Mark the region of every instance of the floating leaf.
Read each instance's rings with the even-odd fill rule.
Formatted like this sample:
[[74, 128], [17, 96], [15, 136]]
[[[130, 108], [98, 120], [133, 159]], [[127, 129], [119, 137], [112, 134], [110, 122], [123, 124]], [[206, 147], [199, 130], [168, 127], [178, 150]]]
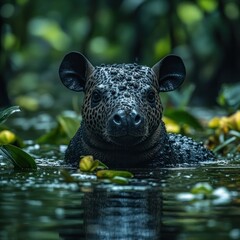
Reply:
[[132, 178], [133, 176], [134, 175], [130, 172], [126, 171], [110, 170], [98, 170], [96, 174], [98, 178], [104, 178], [112, 179], [115, 177]]
[[21, 149], [15, 146], [8, 144], [6, 145], [4, 145], [0, 146], [0, 150], [5, 158], [11, 161], [16, 169], [36, 169], [37, 167], [35, 160], [28, 154]]
[[112, 182], [118, 184], [128, 184], [129, 183], [129, 179], [124, 177], [116, 176], [112, 178], [111, 181]]
[[20, 110], [19, 106], [13, 106], [11, 107], [10, 107], [6, 109], [0, 111], [0, 124], [1, 124], [6, 121], [7, 118], [11, 115], [16, 112], [19, 112]]

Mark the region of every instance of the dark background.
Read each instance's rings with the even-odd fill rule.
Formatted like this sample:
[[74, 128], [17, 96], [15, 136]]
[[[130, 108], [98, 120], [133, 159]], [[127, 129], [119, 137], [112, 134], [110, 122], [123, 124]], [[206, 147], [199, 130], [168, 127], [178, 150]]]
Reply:
[[231, 84], [239, 82], [240, 68], [240, 1], [236, 0], [193, 0], [189, 1], [167, 0], [74, 0], [71, 1], [46, 0], [11, 0], [2, 2], [0, 8], [1, 24], [0, 106], [19, 105], [32, 110], [52, 108], [58, 109], [69, 108], [74, 104], [76, 94], [69, 91], [61, 85], [58, 75], [58, 67], [63, 57], [67, 52], [75, 50], [84, 53], [94, 65], [105, 63], [135, 62], [150, 66], [154, 65], [157, 61], [169, 53], [173, 53], [181, 56], [186, 64], [187, 72], [186, 82], [180, 90], [187, 89], [191, 92], [191, 104], [211, 106], [216, 104], [216, 99], [223, 84]]

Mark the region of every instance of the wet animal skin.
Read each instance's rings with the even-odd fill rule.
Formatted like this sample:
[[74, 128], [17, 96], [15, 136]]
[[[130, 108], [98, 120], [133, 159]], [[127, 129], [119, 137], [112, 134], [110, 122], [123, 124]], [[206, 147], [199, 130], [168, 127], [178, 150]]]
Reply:
[[181, 58], [175, 55], [169, 55], [162, 59], [151, 68], [146, 66], [142, 66], [137, 64], [122, 64], [102, 65], [94, 67], [87, 58], [78, 52], [70, 52], [63, 59], [59, 69], [60, 78], [63, 84], [71, 90], [85, 93], [82, 114], [82, 121], [79, 129], [71, 141], [66, 151], [65, 158], [66, 162], [74, 166], [78, 166], [80, 156], [85, 155], [92, 155], [112, 168], [150, 168], [176, 166], [177, 164], [186, 163], [194, 164], [203, 161], [214, 159], [214, 155], [202, 145], [185, 136], [167, 133], [162, 119], [163, 107], [159, 96], [159, 92], [165, 92], [174, 90], [180, 86], [183, 82], [186, 74], [184, 64]]

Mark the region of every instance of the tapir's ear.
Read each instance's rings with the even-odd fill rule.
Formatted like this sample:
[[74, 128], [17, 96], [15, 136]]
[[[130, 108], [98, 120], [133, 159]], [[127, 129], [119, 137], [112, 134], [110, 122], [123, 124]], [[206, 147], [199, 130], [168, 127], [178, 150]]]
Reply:
[[183, 83], [186, 73], [185, 67], [183, 62], [181, 58], [175, 55], [168, 55], [153, 66], [152, 69], [155, 73], [157, 75], [159, 83], [159, 91], [161, 92], [165, 92], [174, 90], [180, 86]]
[[77, 52], [69, 52], [63, 59], [59, 69], [59, 75], [62, 82], [66, 87], [72, 90], [77, 91], [83, 91], [87, 79], [89, 75], [93, 72], [94, 68], [92, 65], [81, 53]]

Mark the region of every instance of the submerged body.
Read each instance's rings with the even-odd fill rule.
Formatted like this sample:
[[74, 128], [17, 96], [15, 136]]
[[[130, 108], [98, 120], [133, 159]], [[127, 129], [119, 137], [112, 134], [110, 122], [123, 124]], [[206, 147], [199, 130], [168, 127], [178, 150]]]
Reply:
[[65, 158], [67, 162], [74, 166], [78, 166], [80, 156], [87, 155], [93, 155], [95, 159], [99, 159], [109, 167], [126, 168], [131, 167], [142, 168], [147, 167], [151, 168], [172, 166], [183, 163], [195, 163], [213, 159], [214, 155], [200, 144], [185, 136], [167, 133], [162, 118], [163, 107], [159, 96], [159, 92], [172, 91], [183, 83], [185, 75], [185, 68], [183, 62], [179, 57], [172, 55], [166, 57], [160, 61], [152, 68], [135, 64], [123, 64], [105, 65], [98, 67], [93, 67], [89, 61], [82, 55], [76, 52], [72, 52], [65, 56], [59, 70], [61, 80], [65, 86], [72, 90], [85, 92], [85, 96], [82, 115], [83, 119], [81, 126], [71, 141], [66, 152]]

